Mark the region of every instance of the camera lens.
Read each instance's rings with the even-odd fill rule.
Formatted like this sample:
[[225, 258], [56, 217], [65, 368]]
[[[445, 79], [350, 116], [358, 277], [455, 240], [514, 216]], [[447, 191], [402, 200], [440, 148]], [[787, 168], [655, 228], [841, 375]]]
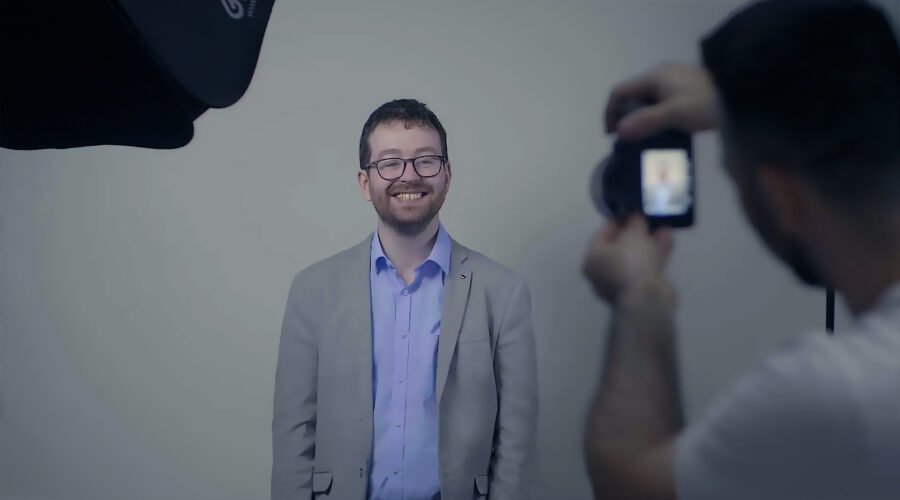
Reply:
[[607, 203], [604, 194], [605, 187], [604, 182], [604, 176], [610, 160], [610, 156], [599, 161], [592, 174], [590, 184], [590, 192], [591, 198], [596, 209], [603, 215], [608, 217], [612, 215], [612, 211], [610, 207]]

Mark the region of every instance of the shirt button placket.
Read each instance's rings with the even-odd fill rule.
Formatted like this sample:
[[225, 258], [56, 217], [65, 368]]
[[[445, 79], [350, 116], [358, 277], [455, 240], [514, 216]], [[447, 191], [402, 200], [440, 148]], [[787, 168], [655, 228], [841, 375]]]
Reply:
[[[395, 426], [399, 433], [401, 451], [397, 455], [397, 463], [393, 475], [399, 475], [403, 468], [405, 457], [403, 451], [406, 445], [405, 424], [407, 404], [409, 396], [404, 383], [408, 375], [409, 363], [409, 351], [408, 332], [410, 327], [411, 311], [411, 298], [409, 290], [404, 287], [401, 291], [398, 300], [397, 322], [396, 322], [398, 338], [399, 362], [395, 366], [395, 394], [403, 395], [397, 400], [398, 420]], [[402, 474], [399, 479], [401, 483], [401, 492], [403, 480]]]

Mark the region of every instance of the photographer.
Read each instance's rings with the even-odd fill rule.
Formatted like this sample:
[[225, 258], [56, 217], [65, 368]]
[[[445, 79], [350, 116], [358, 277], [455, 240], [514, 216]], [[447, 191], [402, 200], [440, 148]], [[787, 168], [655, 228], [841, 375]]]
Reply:
[[[673, 241], [669, 230], [650, 231], [643, 216], [608, 223], [590, 243], [583, 269], [599, 296], [612, 306], [613, 314], [601, 379], [587, 422], [584, 451], [597, 498], [700, 499], [900, 499], [900, 288], [900, 50], [884, 14], [862, 0], [782, 0], [756, 3], [733, 16], [701, 42], [703, 68], [686, 65], [666, 65], [614, 88], [607, 106], [607, 127], [622, 139], [637, 139], [670, 127], [691, 131], [720, 129], [725, 168], [734, 182], [747, 218], [770, 250], [806, 284], [837, 289], [855, 318], [852, 328], [833, 338], [820, 331], [797, 339], [747, 374], [699, 420], [685, 427], [678, 388], [674, 319], [676, 293], [664, 274]], [[650, 99], [657, 103], [615, 121], [618, 107], [627, 98]]]

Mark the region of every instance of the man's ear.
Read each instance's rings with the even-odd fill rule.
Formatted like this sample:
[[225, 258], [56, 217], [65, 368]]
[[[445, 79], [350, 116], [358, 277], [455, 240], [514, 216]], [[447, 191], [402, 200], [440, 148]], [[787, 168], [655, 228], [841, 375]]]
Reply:
[[372, 200], [370, 189], [370, 185], [368, 173], [366, 170], [358, 170], [358, 181], [360, 189], [362, 195], [365, 200], [371, 202]]
[[451, 164], [448, 160], [445, 164], [446, 173], [447, 177], [446, 182], [447, 188], [449, 188], [452, 176], [451, 168]]
[[807, 182], [798, 174], [787, 169], [769, 165], [763, 165], [757, 168], [757, 175], [761, 194], [765, 203], [767, 203], [781, 230], [791, 235], [802, 234], [809, 222], [808, 216], [813, 200], [813, 194]]

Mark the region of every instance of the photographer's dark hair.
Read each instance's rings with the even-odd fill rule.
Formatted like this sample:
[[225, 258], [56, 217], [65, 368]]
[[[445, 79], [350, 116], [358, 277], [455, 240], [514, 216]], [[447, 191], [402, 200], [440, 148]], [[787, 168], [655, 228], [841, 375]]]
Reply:
[[880, 10], [861, 0], [768, 0], [752, 5], [730, 18], [702, 41], [702, 58], [718, 89], [725, 117], [726, 134], [743, 160], [752, 166], [767, 163], [801, 172], [829, 199], [850, 206], [900, 202], [900, 50], [888, 20]]
[[399, 99], [385, 103], [373, 111], [363, 126], [359, 146], [359, 155], [360, 167], [364, 168], [370, 161], [371, 152], [368, 140], [373, 130], [380, 124], [397, 121], [402, 122], [408, 129], [415, 126], [432, 128], [439, 134], [443, 156], [448, 159], [447, 139], [445, 130], [435, 114], [424, 104], [414, 99]]

